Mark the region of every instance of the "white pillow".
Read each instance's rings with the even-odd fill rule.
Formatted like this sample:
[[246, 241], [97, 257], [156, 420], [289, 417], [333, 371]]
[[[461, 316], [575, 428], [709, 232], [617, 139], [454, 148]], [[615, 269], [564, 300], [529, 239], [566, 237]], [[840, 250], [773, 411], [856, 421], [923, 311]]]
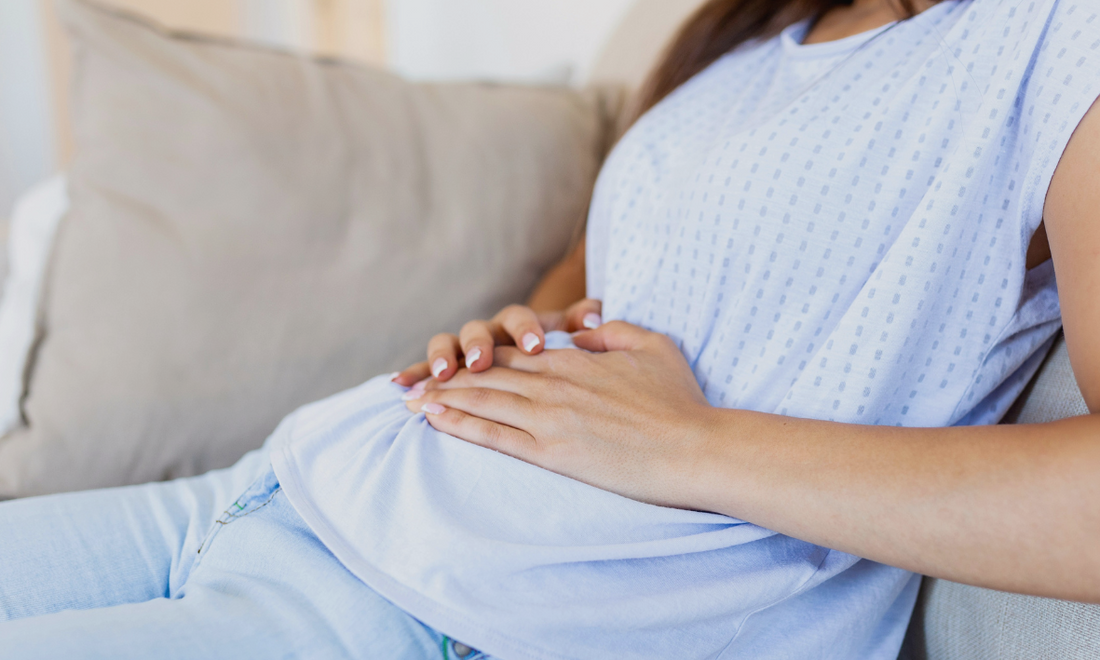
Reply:
[[9, 272], [0, 301], [0, 435], [4, 435], [20, 425], [22, 421], [20, 403], [24, 387], [24, 375], [31, 350], [37, 335], [37, 318], [43, 281], [57, 226], [69, 207], [66, 177], [58, 175], [33, 188], [16, 202], [11, 220], [8, 247]]

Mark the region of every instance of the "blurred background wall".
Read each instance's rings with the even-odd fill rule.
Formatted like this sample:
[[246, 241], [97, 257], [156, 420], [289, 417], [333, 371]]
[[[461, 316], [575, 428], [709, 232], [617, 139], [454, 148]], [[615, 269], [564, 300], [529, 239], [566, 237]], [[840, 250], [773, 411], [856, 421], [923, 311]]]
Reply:
[[[99, 0], [152, 18], [171, 28], [252, 40], [295, 51], [330, 55], [385, 67], [412, 78], [423, 80], [476, 79], [582, 85], [600, 48], [633, 0]], [[0, 227], [18, 193], [64, 167], [72, 152], [67, 123], [68, 47], [49, 0], [0, 0]]]

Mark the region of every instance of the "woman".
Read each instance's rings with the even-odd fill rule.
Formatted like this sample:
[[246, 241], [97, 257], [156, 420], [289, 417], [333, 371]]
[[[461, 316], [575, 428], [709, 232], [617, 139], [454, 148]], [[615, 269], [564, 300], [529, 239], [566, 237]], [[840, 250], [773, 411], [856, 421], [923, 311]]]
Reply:
[[290, 415], [265, 446], [230, 470], [167, 484], [8, 503], [0, 506], [0, 657], [478, 657], [481, 651], [501, 658], [752, 657], [894, 658], [920, 583], [910, 570], [1030, 593], [1100, 601], [1096, 469], [1100, 464], [1100, 429], [1094, 416], [1031, 429], [992, 427], [1033, 373], [1062, 322], [1086, 399], [1100, 409], [1100, 346], [1084, 330], [1100, 313], [1086, 301], [1100, 289], [1100, 223], [1095, 222], [1100, 118], [1086, 113], [1100, 92], [1100, 3], [1080, 1], [949, 0], [899, 7], [886, 0], [771, 2], [712, 0], [691, 20], [652, 79], [646, 110], [604, 167], [592, 207], [586, 247], [549, 275], [531, 305], [432, 341], [427, 362]]

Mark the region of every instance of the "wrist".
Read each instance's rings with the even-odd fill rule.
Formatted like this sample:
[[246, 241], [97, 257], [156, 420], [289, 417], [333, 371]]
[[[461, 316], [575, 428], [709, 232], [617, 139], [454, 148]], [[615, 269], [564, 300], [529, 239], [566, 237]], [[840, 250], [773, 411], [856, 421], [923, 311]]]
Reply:
[[693, 416], [690, 433], [691, 440], [686, 478], [691, 509], [718, 513], [740, 519], [746, 514], [736, 508], [736, 503], [747, 500], [749, 494], [737, 492], [751, 485], [752, 438], [766, 437], [767, 432], [760, 427], [768, 422], [768, 416], [745, 411], [708, 406]]
[[727, 454], [729, 449], [726, 445], [732, 441], [722, 430], [727, 426], [726, 410], [705, 404], [686, 415], [685, 436], [687, 441], [681, 452], [682, 461], [676, 474], [683, 491], [681, 496], [686, 500], [683, 505], [687, 508], [703, 511], [716, 511], [715, 505], [717, 499], [715, 491], [724, 481], [722, 464], [732, 459]]

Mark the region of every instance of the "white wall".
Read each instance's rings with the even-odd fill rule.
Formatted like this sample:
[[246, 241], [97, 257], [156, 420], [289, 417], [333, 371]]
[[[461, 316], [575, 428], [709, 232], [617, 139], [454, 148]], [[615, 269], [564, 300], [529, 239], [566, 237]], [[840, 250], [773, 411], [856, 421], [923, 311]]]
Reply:
[[389, 63], [399, 72], [417, 79], [481, 79], [562, 82], [569, 76], [569, 82], [583, 81], [600, 48], [633, 0], [387, 0]]
[[0, 0], [0, 219], [7, 216], [15, 196], [49, 175], [54, 167], [53, 122], [47, 63], [37, 0]]

